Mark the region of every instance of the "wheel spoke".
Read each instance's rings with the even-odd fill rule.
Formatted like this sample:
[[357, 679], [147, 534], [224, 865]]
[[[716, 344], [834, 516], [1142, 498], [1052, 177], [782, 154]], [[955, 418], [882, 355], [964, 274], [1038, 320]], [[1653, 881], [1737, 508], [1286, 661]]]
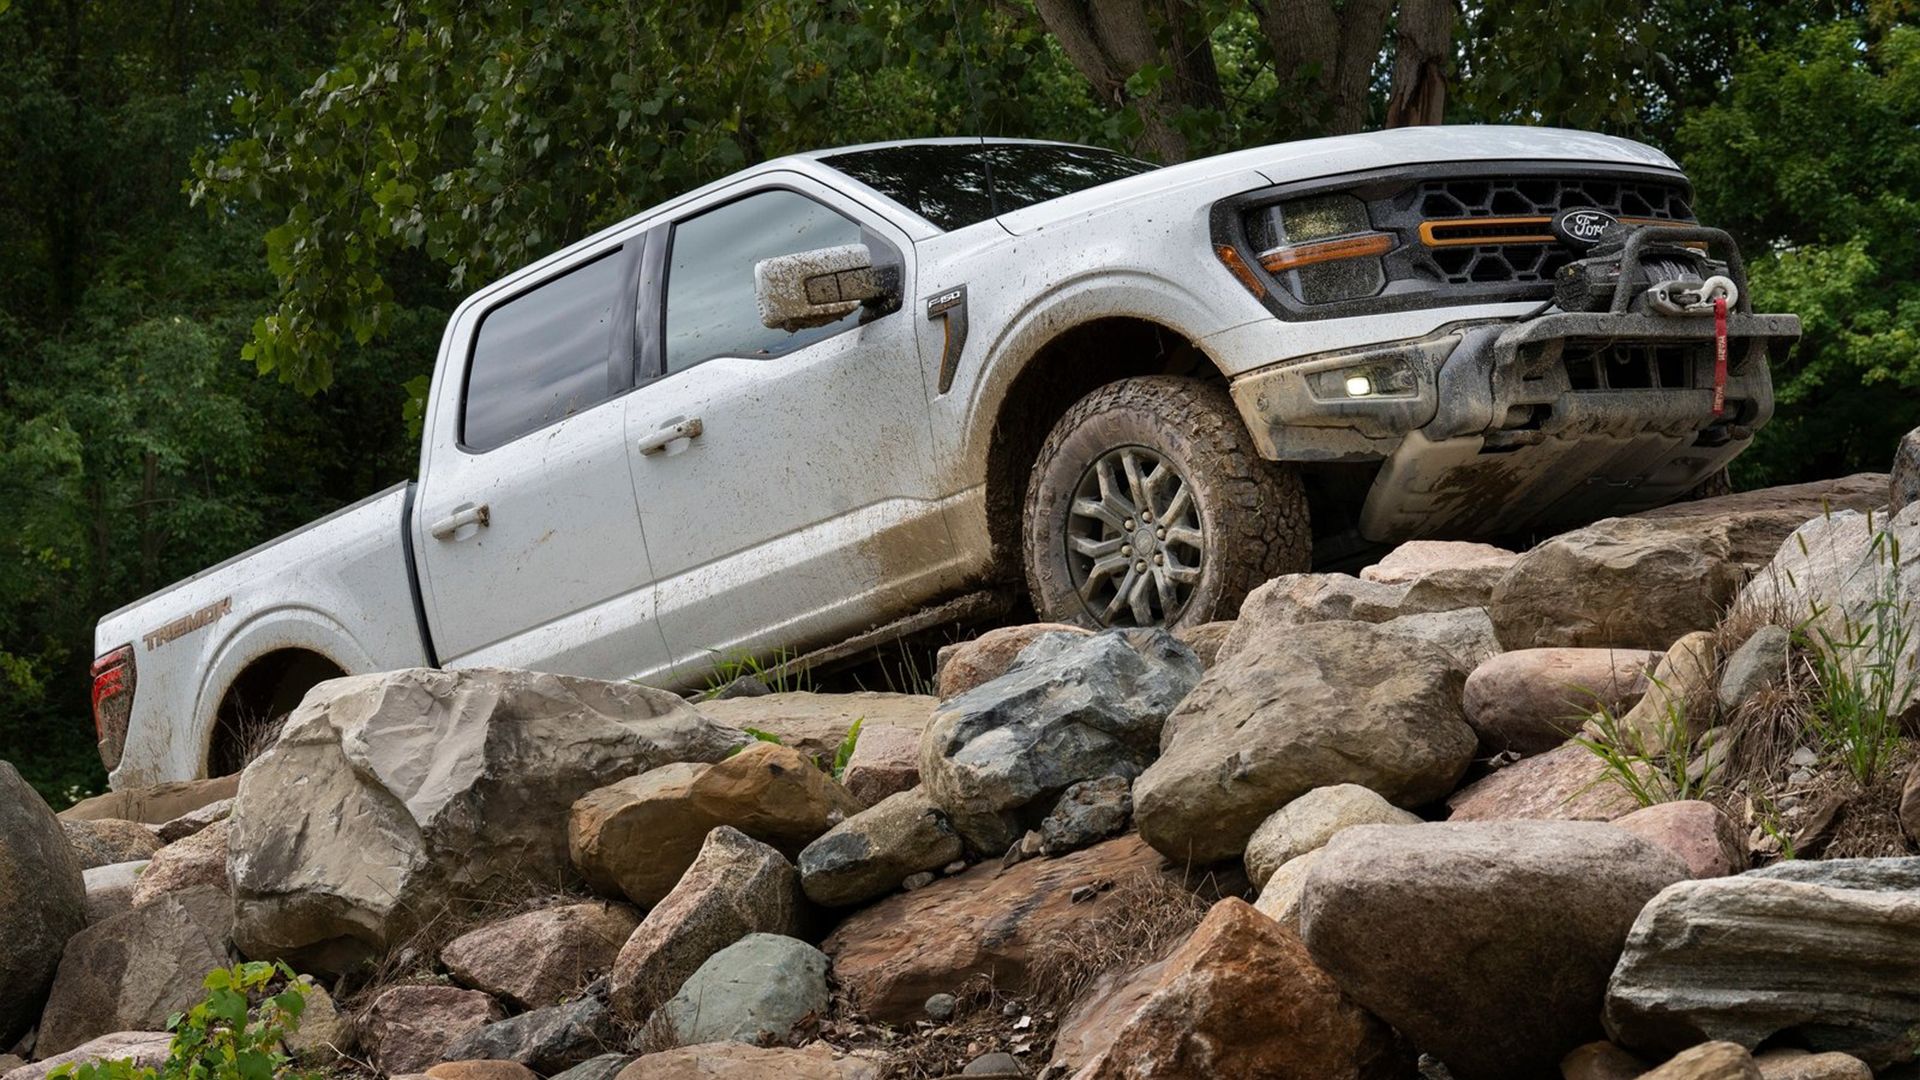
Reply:
[[1171, 566], [1156, 566], [1152, 574], [1162, 609], [1163, 617], [1171, 618], [1181, 606], [1177, 584], [1169, 572], [1176, 568]]
[[1098, 520], [1117, 533], [1123, 531], [1127, 522], [1127, 518], [1116, 512], [1105, 503], [1086, 498], [1079, 498], [1073, 504], [1073, 512], [1077, 515]]
[[1135, 510], [1150, 509], [1151, 505], [1140, 473], [1137, 453], [1132, 450], [1122, 451], [1121, 460], [1127, 483], [1128, 491]]
[[1158, 525], [1171, 528], [1187, 514], [1192, 504], [1190, 492], [1186, 485], [1181, 484], [1176, 490], [1165, 511], [1157, 516]]
[[1190, 586], [1198, 583], [1201, 576], [1201, 570], [1197, 567], [1189, 567], [1170, 563], [1163, 568], [1166, 577], [1177, 584]]
[[1203, 551], [1203, 534], [1197, 529], [1182, 526], [1167, 529], [1164, 543], [1168, 546], [1179, 545], [1198, 551]]
[[1073, 550], [1098, 562], [1118, 553], [1124, 542], [1123, 538], [1117, 536], [1098, 540], [1084, 536], [1070, 536], [1068, 541]]
[[1133, 591], [1138, 573], [1129, 563], [1126, 571], [1103, 613], [1102, 620], [1111, 626], [1113, 618], [1128, 602]]
[[1135, 572], [1133, 586], [1129, 599], [1131, 609], [1136, 625], [1149, 626], [1155, 622], [1151, 605], [1149, 587], [1152, 583], [1150, 574]]
[[1118, 557], [1097, 561], [1089, 571], [1087, 578], [1079, 590], [1082, 601], [1092, 603], [1100, 585], [1110, 580], [1113, 576], [1129, 566], [1128, 560]]

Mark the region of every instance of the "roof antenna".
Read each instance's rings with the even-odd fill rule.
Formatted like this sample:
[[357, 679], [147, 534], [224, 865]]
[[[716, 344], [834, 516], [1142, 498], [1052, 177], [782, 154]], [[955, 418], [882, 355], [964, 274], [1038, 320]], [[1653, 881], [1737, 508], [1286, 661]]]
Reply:
[[991, 155], [987, 148], [980, 98], [971, 57], [971, 50], [962, 32], [962, 23], [957, 0], [950, 0], [950, 8], [955, 21], [955, 40], [960, 46], [976, 134], [979, 141], [989, 204], [990, 214], [997, 218], [999, 214], [996, 185], [994, 180]]

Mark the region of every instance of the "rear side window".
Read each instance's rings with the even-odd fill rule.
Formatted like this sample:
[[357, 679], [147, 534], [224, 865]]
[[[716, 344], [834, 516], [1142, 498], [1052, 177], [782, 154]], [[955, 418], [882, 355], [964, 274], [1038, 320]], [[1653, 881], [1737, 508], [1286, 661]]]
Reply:
[[540, 285], [490, 310], [483, 318], [473, 346], [463, 411], [462, 442], [468, 449], [487, 451], [611, 398], [609, 353], [614, 316], [626, 279], [627, 261], [618, 249]]
[[674, 227], [667, 285], [665, 373], [671, 374], [718, 356], [773, 357], [808, 345], [856, 325], [862, 312], [856, 310], [835, 323], [794, 332], [768, 328], [761, 321], [755, 292], [754, 265], [769, 257], [864, 242], [861, 227], [827, 207], [793, 191], [775, 189], [754, 194], [703, 213]]

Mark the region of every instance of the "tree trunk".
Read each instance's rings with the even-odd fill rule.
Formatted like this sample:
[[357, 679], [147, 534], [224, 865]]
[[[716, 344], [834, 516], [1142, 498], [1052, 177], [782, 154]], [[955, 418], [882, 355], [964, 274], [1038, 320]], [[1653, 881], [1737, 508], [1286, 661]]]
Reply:
[[1447, 76], [1452, 58], [1452, 36], [1455, 13], [1455, 0], [1402, 0], [1395, 37], [1395, 60], [1386, 118], [1386, 127], [1432, 125], [1444, 122]]
[[1272, 51], [1282, 88], [1303, 83], [1317, 100], [1310, 112], [1321, 117], [1327, 134], [1359, 132], [1366, 122], [1369, 85], [1393, 5], [1391, 0], [1349, 0], [1337, 10], [1331, 0], [1254, 0], [1257, 21]]
[[[1047, 31], [1053, 35], [1076, 68], [1088, 79], [1096, 98], [1109, 106], [1137, 108], [1144, 127], [1136, 148], [1166, 162], [1184, 161], [1193, 151], [1176, 121], [1186, 108], [1222, 108], [1224, 104], [1210, 42], [1201, 21], [1187, 0], [1035, 0], [1035, 7]], [[1127, 93], [1127, 80], [1147, 66], [1166, 66], [1171, 72], [1150, 91], [1133, 99]]]

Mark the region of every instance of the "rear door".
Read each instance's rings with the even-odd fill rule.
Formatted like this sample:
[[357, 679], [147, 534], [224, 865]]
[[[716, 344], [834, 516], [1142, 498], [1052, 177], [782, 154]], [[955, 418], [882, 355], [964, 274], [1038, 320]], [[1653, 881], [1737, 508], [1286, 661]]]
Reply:
[[[879, 213], [804, 175], [775, 172], [688, 205], [662, 233], [669, 243], [645, 277], [664, 300], [661, 320], [640, 327], [652, 379], [634, 392], [629, 417], [634, 483], [658, 584], [658, 618], [683, 679], [695, 677], [717, 657], [802, 650], [910, 613], [923, 601], [959, 585], [957, 561], [933, 478], [928, 391], [916, 342], [913, 259], [910, 239]], [[790, 333], [761, 324], [754, 291], [755, 265], [767, 257], [864, 242], [876, 261], [899, 267], [904, 304], [894, 311], [861, 309], [832, 324]]]
[[429, 624], [440, 661], [447, 666], [501, 665], [609, 678], [628, 677], [659, 667], [665, 644], [652, 620], [651, 574], [630, 474], [624, 390], [630, 384], [635, 298], [645, 239], [637, 233], [605, 244], [525, 285], [463, 312], [449, 338], [449, 354], [441, 359], [424, 479], [416, 501], [414, 536]]

